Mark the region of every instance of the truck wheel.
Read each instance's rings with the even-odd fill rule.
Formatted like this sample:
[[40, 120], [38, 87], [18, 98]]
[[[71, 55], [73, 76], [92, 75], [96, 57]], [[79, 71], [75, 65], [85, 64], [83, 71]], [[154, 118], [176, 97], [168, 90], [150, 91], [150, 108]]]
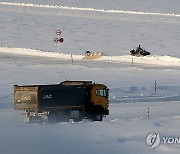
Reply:
[[76, 119], [75, 117], [74, 122], [79, 122], [83, 120], [83, 118], [81, 117], [77, 118]]
[[30, 117], [24, 117], [24, 121], [27, 125], [28, 124], [32, 123], [32, 117], [28, 116]]
[[65, 114], [63, 115], [61, 115], [60, 120], [60, 122], [69, 122], [69, 116]]
[[51, 123], [56, 123], [57, 122], [57, 118], [55, 114], [50, 114], [48, 117], [48, 118], [49, 123], [53, 124]]
[[93, 116], [93, 121], [102, 121], [103, 117], [102, 118], [102, 114], [98, 114], [98, 113]]

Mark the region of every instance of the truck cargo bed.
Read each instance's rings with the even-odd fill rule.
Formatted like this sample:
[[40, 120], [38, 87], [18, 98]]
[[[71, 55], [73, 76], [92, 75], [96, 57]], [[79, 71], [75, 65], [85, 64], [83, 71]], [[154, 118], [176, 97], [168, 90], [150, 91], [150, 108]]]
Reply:
[[14, 103], [15, 109], [19, 109], [30, 110], [34, 111], [35, 110], [55, 110], [66, 109], [73, 108], [71, 109], [78, 108], [83, 108], [85, 105], [85, 100], [86, 102], [85, 96], [86, 94], [84, 90], [83, 86], [78, 85], [74, 86], [65, 86], [58, 84], [56, 85], [43, 85], [23, 86], [19, 86], [15, 85], [14, 88]]
[[40, 86], [39, 93], [39, 98], [40, 108], [44, 110], [46, 109], [50, 110], [51, 109], [57, 109], [74, 108], [83, 108], [85, 104], [85, 94], [84, 90], [82, 86], [71, 86], [53, 85], [50, 85], [46, 86]]
[[19, 86], [15, 85], [14, 88], [14, 108], [16, 109], [33, 110], [38, 110], [38, 86]]

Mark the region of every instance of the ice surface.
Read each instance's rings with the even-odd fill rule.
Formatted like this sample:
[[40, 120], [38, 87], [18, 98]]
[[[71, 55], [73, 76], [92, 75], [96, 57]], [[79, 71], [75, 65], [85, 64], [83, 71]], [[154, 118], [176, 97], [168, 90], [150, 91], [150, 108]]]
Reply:
[[[53, 0], [49, 1], [39, 0], [34, 1], [30, 0], [7, 0], [0, 2], [0, 103], [0, 153], [7, 154], [31, 153], [36, 154], [42, 154], [56, 153], [65, 154], [76, 153], [80, 154], [89, 153], [138, 153], [174, 153], [178, 154], [180, 150], [179, 144], [161, 144], [157, 148], [153, 149], [148, 148], [145, 141], [148, 133], [158, 131], [161, 135], [179, 137], [180, 83], [179, 77], [180, 55], [179, 49], [180, 35], [180, 0], [111, 0], [90, 0]], [[60, 123], [52, 125], [48, 124], [33, 124], [27, 125], [23, 123], [21, 111], [14, 111], [13, 106], [13, 85], [42, 84], [46, 84], [59, 83], [65, 80], [91, 80], [95, 82], [106, 84], [110, 90], [110, 115], [101, 122], [93, 122], [83, 121], [79, 123]], [[152, 54], [146, 57], [133, 57], [129, 55], [129, 51], [134, 48], [139, 44]], [[83, 55], [87, 50], [94, 51], [103, 52], [105, 56], [96, 60], [83, 60]], [[57, 28], [62, 31], [61, 37], [65, 40], [60, 46], [59, 51], [53, 41]], [[150, 119], [147, 118], [147, 108], [150, 107]], [[157, 83], [157, 90], [155, 94], [155, 79]], [[74, 61], [71, 61], [71, 53]]]
[[[12, 3], [21, 5], [3, 5], [3, 2], [0, 3], [1, 12], [0, 16], [1, 22], [1, 35], [0, 40], [2, 46], [25, 48], [31, 48], [40, 50], [57, 52], [57, 48], [53, 41], [54, 37], [57, 37], [55, 33], [56, 29], [61, 29], [62, 32], [61, 37], [63, 37], [65, 41], [60, 46], [60, 52], [64, 52], [70, 54], [83, 54], [86, 50], [102, 52], [107, 55], [116, 56], [129, 54], [129, 51], [140, 44], [148, 51], [149, 51], [154, 55], [167, 55], [180, 57], [179, 47], [180, 17], [175, 15], [180, 14], [178, 10], [170, 11], [166, 7], [174, 7], [175, 3], [178, 7], [179, 2], [175, 1], [167, 2], [158, 2], [154, 1], [151, 5], [156, 6], [147, 8], [148, 3], [144, 1], [133, 2], [134, 8], [130, 9], [124, 9], [122, 5], [129, 6], [127, 1], [123, 1], [122, 4], [116, 0], [110, 5], [119, 6], [119, 8], [107, 7], [106, 5], [100, 3], [100, 1], [92, 1], [90, 6], [78, 6], [84, 4], [82, 1], [75, 1], [71, 4], [65, 1], [57, 2], [58, 1], [48, 2], [53, 4], [46, 5], [40, 1], [36, 1], [36, 3], [24, 1], [18, 1], [18, 3], [14, 2]], [[122, 10], [129, 11], [132, 13], [100, 12], [96, 11], [96, 8], [102, 10]], [[41, 5], [45, 7], [38, 8], [40, 7], [26, 6], [21, 4], [22, 2], [33, 5]], [[158, 14], [158, 8], [164, 7], [167, 9], [162, 13], [166, 15]], [[77, 10], [72, 8], [73, 3], [75, 7], [85, 8], [85, 10]], [[137, 8], [141, 6], [146, 9], [143, 11]], [[61, 6], [65, 6], [72, 9], [62, 9]], [[95, 11], [88, 10], [87, 8], [95, 8]], [[91, 6], [99, 4], [100, 8]], [[56, 4], [61, 8], [53, 8]], [[159, 3], [165, 4], [159, 7]], [[156, 8], [157, 10], [153, 11], [150, 9]], [[142, 13], [133, 13], [133, 11]], [[4, 3], [8, 4], [11, 2], [6, 2]], [[167, 14], [173, 14], [170, 16]]]
[[[154, 149], [148, 148], [145, 141], [147, 135], [151, 132], [157, 131], [161, 133], [162, 136], [175, 136], [179, 135], [179, 122], [180, 118], [178, 112], [180, 108], [179, 102], [163, 102], [159, 103], [138, 103], [129, 105], [129, 103], [121, 104], [110, 104], [110, 115], [102, 122], [89, 122], [85, 121], [78, 123], [60, 123], [51, 125], [49, 124], [24, 124], [20, 121], [21, 117], [20, 112], [15, 112], [11, 109], [0, 110], [0, 122], [1, 120], [0, 129], [0, 149], [3, 154], [15, 153], [13, 154], [26, 153], [28, 154], [32, 153], [37, 154], [41, 153], [45, 154], [52, 153], [68, 153], [66, 154], [75, 153], [106, 153], [104, 154], [112, 153], [116, 154], [123, 153], [137, 153], [141, 152], [146, 153], [178, 153], [180, 149], [179, 145], [162, 144]], [[147, 108], [150, 107], [150, 118], [147, 117]]]

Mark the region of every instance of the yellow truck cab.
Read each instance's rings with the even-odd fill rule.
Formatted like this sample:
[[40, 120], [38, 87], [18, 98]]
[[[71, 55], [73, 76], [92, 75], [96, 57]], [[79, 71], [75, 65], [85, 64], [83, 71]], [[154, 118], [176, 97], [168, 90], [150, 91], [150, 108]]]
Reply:
[[94, 104], [94, 106], [98, 106], [98, 105], [103, 107], [104, 108], [108, 108], [109, 106], [109, 99], [108, 101], [109, 89], [107, 88], [108, 87], [102, 84], [94, 84], [96, 83], [92, 84], [91, 95], [91, 102], [95, 103]]

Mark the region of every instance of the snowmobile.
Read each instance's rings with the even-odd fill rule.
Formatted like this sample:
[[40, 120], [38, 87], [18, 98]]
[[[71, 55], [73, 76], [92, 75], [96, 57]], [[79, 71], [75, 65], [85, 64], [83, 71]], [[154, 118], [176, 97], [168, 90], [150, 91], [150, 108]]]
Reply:
[[130, 51], [131, 55], [136, 56], [145, 56], [150, 55], [150, 52], [146, 51], [143, 49], [142, 49], [140, 45], [135, 49], [137, 50], [133, 49]]

